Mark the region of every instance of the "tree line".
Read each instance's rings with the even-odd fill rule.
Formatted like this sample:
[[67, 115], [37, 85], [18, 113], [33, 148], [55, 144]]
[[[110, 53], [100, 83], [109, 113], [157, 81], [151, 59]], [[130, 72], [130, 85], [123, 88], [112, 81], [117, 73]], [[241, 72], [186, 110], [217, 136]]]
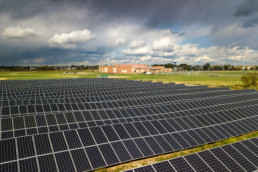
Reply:
[[258, 65], [254, 66], [250, 66], [232, 65], [212, 65], [209, 63], [207, 63], [203, 65], [190, 65], [185, 63], [177, 65], [176, 64], [168, 63], [166, 64], [155, 64], [152, 66], [165, 66], [167, 68], [171, 68], [179, 70], [258, 70]]
[[98, 66], [89, 66], [79, 65], [63, 66], [56, 66], [45, 65], [41, 66], [0, 66], [0, 71], [4, 72], [13, 71], [45, 71], [62, 70], [97, 70], [98, 68]]

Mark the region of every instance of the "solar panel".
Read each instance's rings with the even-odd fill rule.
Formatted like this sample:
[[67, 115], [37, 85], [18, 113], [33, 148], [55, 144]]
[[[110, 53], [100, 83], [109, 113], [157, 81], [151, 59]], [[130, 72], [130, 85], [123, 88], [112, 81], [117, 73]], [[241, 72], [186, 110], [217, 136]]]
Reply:
[[20, 171], [29, 172], [39, 171], [37, 164], [37, 162], [36, 158], [28, 158], [30, 159], [26, 159], [19, 161], [19, 167]]
[[[162, 154], [210, 143], [234, 136], [238, 136], [258, 129], [258, 120], [257, 116], [258, 106], [257, 90], [241, 90], [233, 91], [226, 88], [210, 88], [203, 86], [197, 86], [191, 87], [183, 85], [105, 79], [67, 79], [69, 80], [11, 81], [0, 81], [0, 97], [0, 127], [0, 144], [1, 154], [0, 169], [23, 169], [27, 171], [71, 171], [78, 171], [91, 170], [145, 157]], [[168, 168], [171, 162], [162, 163], [164, 164], [147, 167], [141, 170], [156, 170]], [[256, 140], [245, 143], [251, 151], [256, 152], [255, 148]], [[251, 152], [245, 150], [245, 154], [251, 158], [250, 162], [254, 163], [256, 159]], [[254, 169], [247, 162], [243, 160], [243, 169]], [[190, 168], [184, 167], [189, 170], [196, 164], [189, 164]], [[198, 167], [206, 170], [205, 164]], [[176, 169], [172, 166], [171, 170]], [[187, 161], [184, 157], [183, 161]]]
[[[165, 161], [129, 170], [127, 171], [143, 171], [147, 169], [153, 170], [153, 166], [157, 171], [171, 171], [229, 171], [255, 171], [258, 167], [257, 154], [254, 153], [246, 146], [243, 144], [246, 143], [250, 146], [250, 145], [254, 146], [251, 140], [256, 140], [257, 138], [247, 140], [238, 142], [215, 148], [191, 154]], [[255, 148], [258, 150], [258, 147]]]

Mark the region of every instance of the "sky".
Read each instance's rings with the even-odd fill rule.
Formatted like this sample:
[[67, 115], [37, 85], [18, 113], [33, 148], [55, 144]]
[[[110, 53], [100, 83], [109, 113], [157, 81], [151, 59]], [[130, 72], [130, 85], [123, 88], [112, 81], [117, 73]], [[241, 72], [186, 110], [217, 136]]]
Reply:
[[216, 64], [249, 65], [258, 65], [258, 0], [252, 0], [130, 0], [42, 0], [38, 1], [32, 0], [0, 0], [0, 66], [5, 65], [101, 65], [128, 64], [163, 64], [176, 62], [176, 64], [186, 63], [193, 65], [202, 65], [206, 63]]

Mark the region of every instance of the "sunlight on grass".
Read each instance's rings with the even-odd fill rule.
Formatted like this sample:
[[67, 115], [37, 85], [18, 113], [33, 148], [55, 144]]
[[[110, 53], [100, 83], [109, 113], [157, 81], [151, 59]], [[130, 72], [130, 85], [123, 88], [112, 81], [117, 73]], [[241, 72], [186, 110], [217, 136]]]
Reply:
[[[174, 82], [179, 84], [198, 85], [203, 85], [219, 87], [229, 87], [233, 89], [245, 89], [241, 81], [241, 76], [247, 73], [246, 71], [227, 71], [219, 72], [215, 71], [205, 72], [200, 72], [196, 71], [194, 72], [173, 72], [170, 74], [152, 74], [148, 75], [144, 74], [106, 74], [109, 78], [134, 80], [145, 81], [163, 82], [165, 83]], [[26, 80], [31, 79], [29, 80], [42, 79], [57, 79], [80, 78], [97, 78], [105, 74], [94, 71], [83, 70], [85, 71], [71, 71], [79, 74], [63, 74], [64, 71], [47, 71], [41, 72], [37, 71], [25, 72], [0, 72], [0, 78], [6, 78], [9, 80]], [[257, 87], [253, 89], [258, 89]]]

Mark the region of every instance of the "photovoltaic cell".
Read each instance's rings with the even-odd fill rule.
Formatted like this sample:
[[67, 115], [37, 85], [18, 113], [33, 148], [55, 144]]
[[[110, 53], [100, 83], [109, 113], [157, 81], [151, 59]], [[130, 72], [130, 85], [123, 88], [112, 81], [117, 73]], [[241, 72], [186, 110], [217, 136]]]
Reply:
[[182, 146], [178, 144], [178, 142], [169, 134], [165, 134], [167, 135], [163, 135], [165, 140], [170, 144], [174, 151], [175, 149], [175, 151], [178, 150], [182, 149]]
[[170, 164], [168, 161], [165, 161], [160, 163], [154, 164], [153, 163], [153, 167], [154, 167], [156, 171], [169, 172], [175, 172], [175, 170]]
[[154, 155], [154, 154], [150, 148], [144, 140], [143, 138], [136, 138], [138, 139], [134, 139], [134, 140], [136, 144], [139, 148], [143, 154], [145, 156], [149, 156]]
[[49, 134], [52, 145], [54, 152], [62, 151], [63, 150], [67, 150], [67, 147], [64, 136], [63, 135], [61, 132], [56, 132], [58, 133], [51, 133]]
[[32, 136], [29, 136], [25, 137], [17, 138], [17, 142], [18, 152], [19, 158], [23, 158], [28, 157], [36, 155], [35, 154], [33, 143]]
[[182, 136], [177, 133], [173, 133], [172, 136], [172, 137], [176, 138], [175, 139], [184, 149], [187, 148], [191, 147], [182, 137]]
[[204, 152], [200, 152], [199, 155], [214, 171], [227, 171], [227, 169], [213, 154], [209, 151], [202, 151]]
[[89, 130], [90, 129], [85, 128], [87, 129], [79, 129], [78, 132], [80, 138], [84, 146], [88, 146], [96, 144], [95, 143], [95, 142]]
[[144, 139], [151, 148], [155, 154], [159, 154], [164, 152], [157, 142], [151, 137], [145, 137]]
[[39, 135], [34, 135], [34, 139], [37, 153], [38, 155], [52, 152], [52, 151], [49, 139], [47, 134], [41, 134]]
[[36, 124], [34, 116], [26, 116], [28, 117], [24, 117], [25, 121], [26, 128], [29, 128], [36, 127]]
[[123, 125], [132, 138], [139, 137], [140, 137], [140, 135], [133, 125], [131, 123], [127, 123]]
[[119, 161], [115, 153], [112, 148], [109, 144], [102, 144], [104, 145], [99, 145], [99, 148], [102, 153], [102, 154], [104, 157], [106, 161], [107, 165], [109, 165], [114, 164], [119, 162]]
[[203, 162], [197, 154], [191, 154], [193, 155], [185, 156], [185, 158], [188, 162], [195, 170], [200, 171], [204, 171], [209, 172], [213, 171], [204, 163], [206, 162]]
[[8, 118], [10, 119], [1, 119], [1, 130], [4, 131], [12, 130], [13, 128], [12, 123], [12, 119]]
[[114, 127], [114, 128], [121, 139], [126, 139], [130, 138], [130, 137], [123, 126], [124, 125], [118, 124], [112, 126]]
[[57, 165], [55, 163], [54, 156], [50, 154], [51, 155], [39, 156], [38, 159], [40, 170], [41, 171], [46, 171], [57, 172]]
[[20, 129], [25, 127], [24, 124], [24, 122], [23, 117], [16, 117], [18, 118], [14, 118], [13, 121], [14, 125], [14, 129]]
[[91, 163], [93, 168], [97, 168], [101, 167], [106, 166], [106, 164], [101, 154], [96, 146], [92, 146], [94, 147], [89, 147], [85, 149]]
[[136, 172], [155, 172], [155, 170], [150, 166], [146, 166], [133, 170]]
[[92, 169], [89, 163], [88, 158], [87, 158], [85, 153], [83, 149], [75, 149], [77, 150], [72, 150], [71, 153], [73, 159], [76, 167], [77, 171], [86, 171]]
[[253, 171], [257, 169], [254, 165], [249, 162], [251, 161], [249, 161], [242, 155], [230, 145], [225, 145], [227, 146], [223, 146], [222, 149], [228, 153], [237, 163], [241, 165], [241, 167], [245, 169], [247, 171]]
[[171, 152], [173, 149], [162, 136], [158, 135], [160, 136], [154, 136], [154, 138], [156, 141], [161, 147], [165, 152]]
[[258, 157], [256, 156], [255, 155], [255, 154], [241, 143], [239, 142], [235, 143], [231, 145], [236, 149], [239, 150], [242, 155], [243, 155], [250, 161], [255, 165], [258, 166]]
[[142, 154], [141, 152], [136, 145], [132, 140], [127, 140], [123, 141], [124, 144], [131, 155], [133, 159], [136, 159], [144, 156]]
[[36, 158], [31, 158], [27, 159], [19, 161], [19, 164], [20, 172], [32, 172], [39, 171], [38, 168], [36, 160]]
[[76, 131], [74, 130], [70, 130], [72, 131], [64, 131], [64, 134], [68, 145], [70, 149], [77, 148], [82, 146], [80, 142], [79, 138]]
[[17, 159], [16, 150], [15, 140], [13, 139], [9, 139], [5, 140], [0, 140], [0, 163], [3, 162], [14, 160], [16, 160]]
[[126, 149], [122, 142], [115, 142], [111, 143], [112, 146], [119, 158], [121, 162], [127, 161], [132, 159], [130, 155]]
[[0, 171], [5, 172], [18, 172], [18, 167], [17, 162], [10, 162], [12, 163], [0, 164]]
[[225, 164], [227, 168], [232, 171], [244, 171], [244, 169], [239, 166], [235, 161], [220, 148], [214, 148], [216, 149], [212, 149], [211, 151], [222, 163], [223, 161], [224, 166]]
[[63, 152], [59, 153], [56, 153], [55, 155], [59, 171], [75, 171], [75, 168], [74, 168], [72, 160], [70, 156], [69, 152]]
[[98, 144], [102, 143], [107, 142], [107, 140], [102, 130], [100, 129], [102, 128], [96, 127], [92, 127], [94, 128], [90, 128], [90, 130], [95, 139], [95, 140]]
[[170, 160], [170, 162], [175, 169], [179, 169], [181, 172], [185, 171], [194, 172], [194, 171], [190, 165], [188, 164], [184, 158], [180, 157], [181, 158], [178, 158]]
[[102, 128], [109, 141], [114, 141], [119, 140], [119, 138], [116, 133], [112, 127], [113, 126], [108, 125], [106, 126], [102, 126]]

